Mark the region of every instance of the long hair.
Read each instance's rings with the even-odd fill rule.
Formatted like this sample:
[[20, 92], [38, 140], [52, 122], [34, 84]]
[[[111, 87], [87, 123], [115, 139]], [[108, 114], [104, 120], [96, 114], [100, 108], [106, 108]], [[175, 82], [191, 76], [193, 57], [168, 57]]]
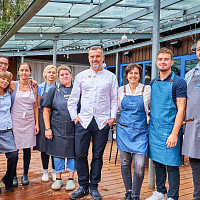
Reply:
[[9, 95], [10, 94], [12, 93], [12, 89], [10, 87], [11, 76], [10, 72], [6, 71], [7, 72], [0, 72], [0, 78], [5, 78], [9, 80], [9, 84], [4, 90], [5, 94], [8, 90]]

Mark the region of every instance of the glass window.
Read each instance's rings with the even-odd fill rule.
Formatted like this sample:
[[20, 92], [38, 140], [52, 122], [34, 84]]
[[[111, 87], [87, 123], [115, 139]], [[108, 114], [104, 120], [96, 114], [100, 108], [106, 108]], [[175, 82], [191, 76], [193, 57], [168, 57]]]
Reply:
[[171, 68], [174, 73], [179, 76], [180, 76], [181, 66], [181, 59], [174, 59], [174, 63], [172, 67]]
[[194, 60], [187, 60], [185, 64], [185, 73], [186, 73], [193, 68], [196, 67], [196, 66], [198, 62], [198, 60], [196, 59], [192, 59]]
[[149, 84], [151, 80], [151, 71], [152, 65], [153, 64], [149, 63], [145, 65], [145, 85], [149, 85]]

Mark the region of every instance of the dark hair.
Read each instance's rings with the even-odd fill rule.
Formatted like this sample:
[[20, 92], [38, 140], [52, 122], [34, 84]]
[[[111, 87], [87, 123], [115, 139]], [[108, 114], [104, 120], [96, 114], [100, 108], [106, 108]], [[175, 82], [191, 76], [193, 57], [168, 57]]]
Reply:
[[31, 66], [27, 63], [21, 63], [19, 67], [18, 68], [18, 72], [20, 68], [22, 65], [27, 65], [29, 68], [31, 73], [32, 71]]
[[130, 64], [125, 68], [124, 73], [125, 78], [127, 78], [128, 73], [133, 69], [136, 68], [139, 70], [140, 80], [141, 80], [143, 72], [143, 70], [141, 66], [137, 64], [133, 63]]
[[8, 56], [0, 54], [0, 58], [5, 58], [9, 60]]
[[[11, 76], [10, 72], [6, 71], [7, 72], [0, 72], [0, 78], [3, 78], [1, 77], [6, 78], [10, 81], [11, 81]], [[5, 93], [8, 91], [10, 95], [12, 93], [12, 89], [10, 87], [10, 82], [9, 84], [4, 90]]]

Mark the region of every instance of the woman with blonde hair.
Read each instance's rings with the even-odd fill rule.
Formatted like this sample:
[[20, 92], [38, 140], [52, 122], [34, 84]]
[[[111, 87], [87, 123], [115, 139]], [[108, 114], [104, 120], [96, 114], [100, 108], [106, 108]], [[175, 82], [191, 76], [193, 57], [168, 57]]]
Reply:
[[[13, 179], [15, 175], [18, 157], [18, 152], [15, 143], [12, 131], [12, 123], [10, 111], [11, 103], [11, 98], [10, 94], [11, 92], [10, 85], [11, 77], [9, 72], [0, 72], [0, 153], [5, 153], [7, 160], [7, 169], [6, 173], [2, 179], [3, 183], [4, 181], [6, 191], [11, 192], [14, 190], [13, 187]], [[1, 187], [0, 189], [0, 194], [1, 192]]]
[[[42, 181], [44, 182], [48, 182], [49, 180], [48, 168], [49, 160], [49, 156], [50, 155], [46, 154], [46, 146], [45, 129], [43, 117], [43, 109], [42, 104], [47, 93], [48, 93], [49, 89], [55, 86], [56, 85], [57, 73], [57, 68], [53, 65], [50, 65], [46, 66], [43, 72], [43, 76], [46, 81], [38, 85], [38, 98], [39, 118], [39, 133], [36, 137], [36, 145], [34, 148], [34, 150], [39, 150], [41, 153], [41, 157], [43, 168], [43, 172]], [[57, 180], [56, 179], [55, 169], [53, 157], [51, 157], [52, 165], [52, 169], [51, 176], [53, 181]]]

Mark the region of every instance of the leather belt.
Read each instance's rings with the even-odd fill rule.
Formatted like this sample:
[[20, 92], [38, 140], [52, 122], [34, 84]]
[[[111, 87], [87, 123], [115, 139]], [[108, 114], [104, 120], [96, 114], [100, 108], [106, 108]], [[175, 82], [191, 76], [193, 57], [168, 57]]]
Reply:
[[127, 125], [121, 124], [118, 120], [118, 123], [122, 126], [127, 127]]

